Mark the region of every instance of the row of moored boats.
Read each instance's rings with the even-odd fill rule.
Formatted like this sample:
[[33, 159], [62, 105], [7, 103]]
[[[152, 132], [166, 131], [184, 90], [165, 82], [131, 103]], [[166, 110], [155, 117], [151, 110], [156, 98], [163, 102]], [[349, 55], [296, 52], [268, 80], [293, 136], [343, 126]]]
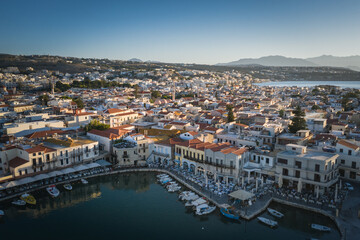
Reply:
[[[202, 197], [191, 191], [184, 191], [179, 194], [179, 200], [185, 202], [185, 206], [191, 208], [194, 210], [196, 215], [204, 215], [212, 213], [216, 208], [216, 206], [213, 206], [209, 205], [209, 201], [206, 198]], [[172, 179], [169, 175], [165, 174], [159, 174], [157, 177], [159, 182], [164, 186], [165, 186], [169, 193], [170, 192], [177, 192], [181, 190], [181, 186], [179, 186], [177, 182]]]
[[[36, 205], [37, 202], [34, 196], [28, 193], [25, 193], [21, 195], [19, 199], [16, 199], [11, 202], [13, 205], [18, 206], [24, 206], [27, 204], [32, 205]], [[50, 196], [54, 197], [58, 197], [60, 194], [60, 192], [58, 188], [54, 185], [51, 185], [46, 188], [46, 190]], [[63, 188], [66, 190], [71, 191], [73, 187], [72, 186], [70, 183], [67, 183], [63, 185]], [[88, 181], [84, 179], [80, 179], [81, 183], [86, 184], [88, 184]], [[0, 210], [0, 216], [2, 216], [4, 215], [4, 211]]]

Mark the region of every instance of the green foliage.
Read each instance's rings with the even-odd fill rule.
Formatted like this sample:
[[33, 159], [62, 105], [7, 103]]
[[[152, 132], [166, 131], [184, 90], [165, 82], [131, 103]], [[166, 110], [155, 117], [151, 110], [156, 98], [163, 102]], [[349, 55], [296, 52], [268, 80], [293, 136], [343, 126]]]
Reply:
[[313, 110], [317, 110], [321, 108], [317, 105], [313, 105], [311, 109]]
[[341, 100], [342, 107], [343, 107], [345, 111], [348, 111], [353, 109], [353, 108], [350, 104], [351, 100], [349, 99], [354, 98], [359, 98], [359, 96], [358, 92], [354, 91], [353, 92], [349, 92], [345, 94]]
[[228, 111], [227, 120], [227, 122], [233, 122], [234, 120], [234, 116], [233, 112], [232, 108], [233, 109], [232, 105], [227, 105], [226, 107]]
[[77, 98], [72, 100], [77, 104], [77, 108], [81, 109], [84, 108], [84, 104], [81, 98]]
[[282, 110], [279, 110], [279, 117], [283, 118], [285, 114], [285, 113], [284, 109], [280, 109]]
[[62, 82], [58, 81], [57, 81], [55, 85], [56, 90], [58, 90], [62, 92], [66, 91], [72, 87], [68, 84], [63, 84]]
[[87, 125], [85, 126], [84, 130], [87, 132], [93, 129], [102, 130], [104, 130], [109, 129], [110, 125], [101, 123], [97, 120], [91, 120], [91, 122]]
[[61, 96], [60, 99], [73, 99], [71, 97], [67, 96]]
[[161, 95], [160, 91], [152, 91], [151, 93], [151, 97], [155, 99], [158, 98], [162, 97], [162, 93]]
[[298, 130], [302, 130], [306, 129], [306, 120], [302, 117], [306, 115], [305, 114], [301, 109], [300, 106], [297, 106], [295, 110], [293, 110], [293, 114], [295, 115], [292, 119], [291, 123], [288, 127], [290, 132], [292, 133], [296, 133]]
[[47, 105], [47, 104], [49, 100], [49, 96], [47, 95], [42, 95], [38, 97], [38, 99], [42, 104], [43, 105]]

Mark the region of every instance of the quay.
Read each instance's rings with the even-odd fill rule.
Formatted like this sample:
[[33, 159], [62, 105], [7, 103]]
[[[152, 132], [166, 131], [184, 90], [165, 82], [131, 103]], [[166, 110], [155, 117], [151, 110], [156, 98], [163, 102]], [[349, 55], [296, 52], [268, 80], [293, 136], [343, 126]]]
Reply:
[[[349, 201], [349, 198], [343, 205], [343, 207], [337, 218], [335, 211], [329, 211], [315, 207], [281, 198], [272, 194], [265, 195], [260, 199], [258, 199], [250, 206], [242, 208], [236, 207], [236, 211], [244, 220], [250, 220], [265, 211], [272, 201], [321, 214], [333, 220], [341, 234], [341, 240], [357, 240], [360, 235], [360, 220], [357, 215], [358, 213], [351, 210], [359, 209], [360, 205], [360, 193], [355, 197], [355, 201]], [[200, 196], [207, 198], [208, 200], [219, 208], [223, 207], [226, 204], [231, 204], [230, 200], [228, 196], [218, 196], [196, 184], [186, 179], [185, 177], [170, 169], [159, 168], [155, 167], [144, 167], [135, 167], [116, 169], [94, 174], [89, 176], [85, 176], [57, 182], [56, 184], [61, 184], [78, 181], [82, 178], [86, 179], [95, 177], [125, 173], [142, 172], [149, 172], [164, 173], [170, 176], [190, 190], [195, 192]], [[0, 198], [0, 202], [8, 200], [17, 197], [26, 192], [31, 192], [43, 189], [55, 183], [51, 183], [33, 189], [15, 193], [5, 197]], [[351, 221], [347, 220], [350, 216]]]

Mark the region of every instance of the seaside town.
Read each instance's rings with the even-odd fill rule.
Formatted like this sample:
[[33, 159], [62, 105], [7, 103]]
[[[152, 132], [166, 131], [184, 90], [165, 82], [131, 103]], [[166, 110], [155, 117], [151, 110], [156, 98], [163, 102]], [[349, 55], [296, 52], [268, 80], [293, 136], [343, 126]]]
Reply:
[[[69, 69], [61, 70], [34, 67], [32, 61], [19, 67], [12, 66], [0, 68], [0, 202], [10, 202], [14, 205], [37, 204], [33, 192], [46, 191], [53, 197], [73, 188], [72, 183], [77, 181], [86, 184], [95, 176], [134, 171], [153, 171], [158, 173], [158, 180], [170, 192], [179, 192], [186, 206], [193, 206], [197, 215], [209, 214], [218, 208], [224, 218], [249, 220], [256, 217], [265, 224], [275, 228], [278, 218], [283, 218], [285, 214], [267, 207], [271, 201], [320, 213], [334, 220], [344, 239], [356, 239], [360, 232], [359, 184], [360, 178], [360, 93], [359, 89], [335, 87], [330, 84], [307, 87], [286, 86], [280, 87], [263, 86], [256, 84], [270, 80], [257, 78], [250, 72], [237, 69], [205, 69], [194, 65], [142, 62], [136, 59], [122, 62], [104, 59], [52, 58], [54, 64], [59, 61], [65, 62]], [[312, 229], [325, 232], [332, 230], [327, 226], [310, 222]], [[267, 210], [274, 218], [257, 217]], [[72, 69], [77, 64], [83, 64], [87, 69]]]

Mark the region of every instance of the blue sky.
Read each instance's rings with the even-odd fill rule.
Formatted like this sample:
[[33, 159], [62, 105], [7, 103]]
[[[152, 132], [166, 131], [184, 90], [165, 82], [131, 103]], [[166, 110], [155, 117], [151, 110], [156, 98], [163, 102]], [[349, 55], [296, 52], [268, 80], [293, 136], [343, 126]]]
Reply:
[[1, 27], [0, 36], [0, 52], [16, 54], [46, 54], [67, 56], [105, 58], [126, 60], [135, 57], [144, 60], [156, 60], [166, 62], [202, 63], [211, 64], [231, 61], [243, 58], [253, 58], [270, 55], [281, 55], [291, 57], [312, 57], [324, 54], [330, 54], [338, 56], [360, 55], [360, 1], [341, 0], [337, 1], [327, 0], [293, 0], [203, 1], [189, 0], [175, 1], [139, 0], [135, 1], [47, 0], [3, 0], [1, 4], [2, 10], [0, 16]]

